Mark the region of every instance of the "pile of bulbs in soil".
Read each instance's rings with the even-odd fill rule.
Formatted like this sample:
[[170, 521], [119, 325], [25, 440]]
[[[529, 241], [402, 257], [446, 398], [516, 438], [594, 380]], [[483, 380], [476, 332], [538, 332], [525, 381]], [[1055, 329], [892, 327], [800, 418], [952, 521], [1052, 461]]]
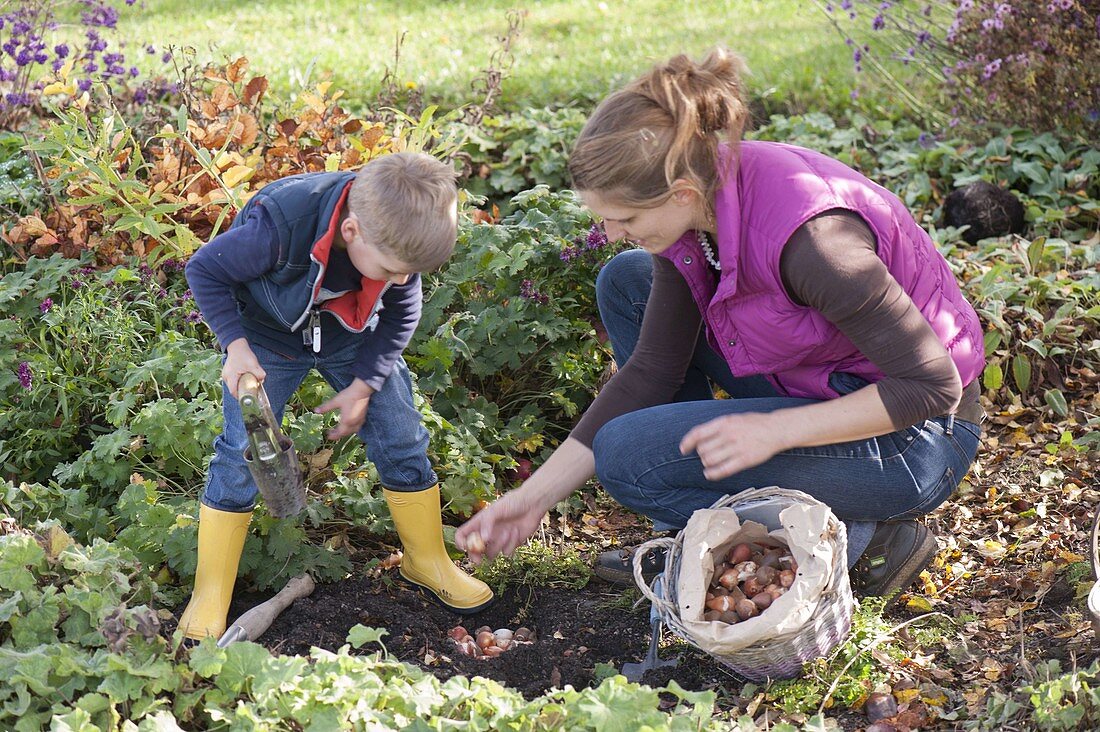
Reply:
[[524, 645], [531, 645], [536, 641], [535, 632], [523, 626], [513, 631], [505, 627], [494, 631], [488, 626], [478, 627], [473, 636], [460, 624], [449, 630], [448, 635], [454, 642], [460, 652], [470, 657], [484, 659], [496, 657], [513, 648]]
[[732, 624], [748, 620], [767, 610], [775, 600], [787, 592], [794, 582], [798, 567], [796, 562], [786, 547], [764, 547], [751, 543], [738, 543], [731, 548], [723, 561], [717, 564], [711, 584], [706, 594], [704, 620]]

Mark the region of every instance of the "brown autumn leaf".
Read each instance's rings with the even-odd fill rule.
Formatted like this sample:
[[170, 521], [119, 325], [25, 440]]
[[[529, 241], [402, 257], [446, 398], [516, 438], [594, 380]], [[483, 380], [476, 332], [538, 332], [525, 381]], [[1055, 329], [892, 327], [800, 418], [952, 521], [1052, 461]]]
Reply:
[[366, 130], [360, 138], [363, 145], [368, 151], [372, 149], [377, 145], [384, 135], [384, 130], [380, 124], [376, 124]]
[[227, 66], [225, 71], [227, 80], [232, 83], [237, 83], [242, 80], [249, 65], [249, 61], [247, 57], [241, 56]]
[[293, 119], [284, 119], [276, 125], [276, 127], [280, 133], [288, 139], [295, 135], [295, 133], [299, 126], [299, 123]]
[[207, 128], [205, 137], [201, 141], [202, 146], [208, 149], [213, 150], [222, 148], [225, 144], [229, 136], [228, 126], [224, 123], [216, 123], [211, 125]]
[[231, 87], [227, 84], [220, 84], [215, 87], [211, 93], [211, 100], [217, 107], [219, 111], [224, 111], [237, 106], [239, 102]]
[[269, 86], [268, 80], [263, 76], [256, 76], [249, 80], [243, 91], [242, 100], [245, 105], [251, 106], [257, 104], [263, 97]]

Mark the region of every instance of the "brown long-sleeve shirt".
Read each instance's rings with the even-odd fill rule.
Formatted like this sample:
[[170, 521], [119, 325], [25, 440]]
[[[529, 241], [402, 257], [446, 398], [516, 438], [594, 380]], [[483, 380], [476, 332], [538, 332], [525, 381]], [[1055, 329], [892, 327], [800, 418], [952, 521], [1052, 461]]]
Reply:
[[[958, 417], [977, 422], [981, 416], [978, 381], [962, 387], [952, 359], [923, 316], [877, 255], [877, 245], [871, 230], [857, 213], [838, 209], [821, 214], [802, 225], [785, 245], [780, 262], [780, 273], [788, 296], [796, 303], [818, 310], [886, 375], [878, 384], [879, 393], [896, 430], [957, 409]], [[570, 435], [590, 448], [597, 430], [614, 417], [643, 408], [671, 402], [689, 366], [703, 320], [685, 280], [669, 260], [654, 255], [653, 283], [635, 351], [619, 372], [603, 388]]]

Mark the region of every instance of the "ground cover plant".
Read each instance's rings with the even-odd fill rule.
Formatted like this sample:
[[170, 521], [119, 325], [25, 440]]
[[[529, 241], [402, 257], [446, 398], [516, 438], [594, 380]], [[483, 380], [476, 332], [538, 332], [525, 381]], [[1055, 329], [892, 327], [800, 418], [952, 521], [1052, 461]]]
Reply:
[[[242, 560], [234, 617], [308, 568], [323, 583], [281, 616], [258, 644], [175, 646], [172, 634], [194, 572], [195, 514], [210, 443], [219, 428], [218, 356], [180, 276], [180, 261], [206, 237], [225, 227], [242, 199], [264, 182], [291, 172], [355, 166], [363, 157], [417, 144], [454, 157], [469, 175], [457, 257], [429, 280], [424, 320], [409, 351], [451, 525], [524, 477], [564, 435], [606, 375], [609, 357], [593, 303], [594, 274], [615, 251], [566, 187], [563, 158], [584, 116], [584, 106], [505, 110], [448, 142], [439, 110], [376, 124], [357, 112], [338, 86], [309, 83], [292, 95], [270, 89], [260, 68], [240, 58], [227, 65], [194, 64], [169, 107], [60, 106], [24, 144], [0, 137], [0, 205], [5, 206], [0, 289], [0, 727], [20, 729], [372, 729], [863, 729], [885, 712], [876, 729], [1094, 729], [1100, 722], [1100, 658], [1083, 599], [1091, 584], [1086, 543], [1096, 492], [1100, 301], [1097, 271], [1100, 152], [1080, 136], [987, 125], [980, 139], [875, 114], [760, 116], [753, 136], [805, 145], [843, 159], [901, 195], [947, 256], [987, 328], [983, 402], [990, 416], [978, 462], [957, 495], [930, 519], [942, 546], [931, 568], [898, 606], [862, 602], [849, 640], [789, 683], [748, 684], [685, 644], [666, 638], [661, 653], [682, 660], [631, 685], [616, 672], [645, 653], [650, 622], [637, 592], [620, 592], [591, 579], [587, 563], [598, 550], [648, 537], [648, 530], [590, 486], [557, 507], [518, 557], [478, 569], [502, 600], [464, 625], [535, 629], [538, 643], [486, 661], [458, 654], [447, 632], [460, 620], [397, 583], [395, 537], [375, 477], [355, 441], [326, 442], [326, 419], [309, 413], [328, 393], [319, 378], [309, 381], [288, 409], [287, 429], [305, 466], [311, 499], [301, 520], [285, 522], [258, 512]], [[952, 190], [980, 178], [1012, 191], [1027, 211], [1024, 233], [965, 244], [962, 231], [943, 225], [943, 201]]]

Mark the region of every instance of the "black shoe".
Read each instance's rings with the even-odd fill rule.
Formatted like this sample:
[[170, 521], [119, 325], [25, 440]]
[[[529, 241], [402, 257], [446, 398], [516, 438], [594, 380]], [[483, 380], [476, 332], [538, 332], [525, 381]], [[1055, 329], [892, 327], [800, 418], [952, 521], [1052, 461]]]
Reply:
[[892, 596], [911, 586], [933, 559], [938, 549], [935, 537], [924, 525], [914, 520], [879, 523], [868, 547], [850, 571], [853, 592], [860, 597]]
[[[597, 576], [613, 585], [628, 586], [635, 586], [635, 580], [633, 570], [633, 557], [635, 548], [604, 551], [598, 556], [593, 569]], [[666, 550], [659, 548], [647, 552], [642, 562], [642, 576], [645, 581], [650, 582], [658, 574], [665, 570]]]

